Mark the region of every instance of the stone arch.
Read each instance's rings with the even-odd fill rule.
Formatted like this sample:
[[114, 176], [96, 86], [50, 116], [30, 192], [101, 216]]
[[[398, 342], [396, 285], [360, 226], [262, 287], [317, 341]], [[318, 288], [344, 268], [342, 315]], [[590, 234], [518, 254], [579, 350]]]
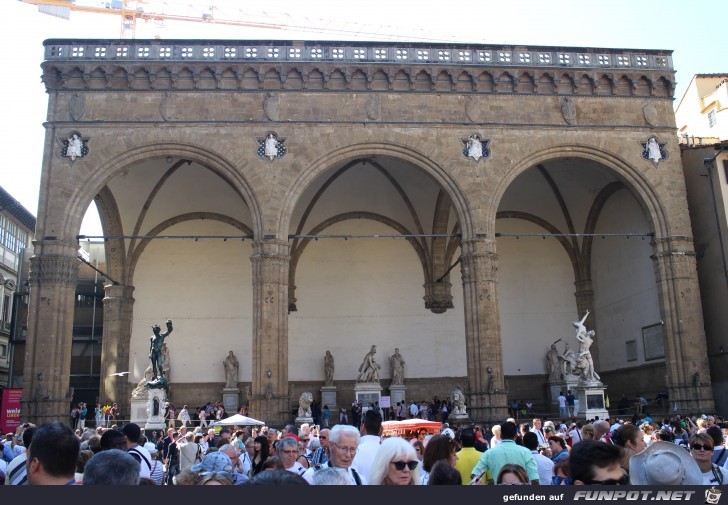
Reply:
[[133, 164], [153, 158], [163, 158], [169, 156], [186, 159], [197, 162], [211, 169], [228, 182], [247, 204], [252, 218], [254, 235], [258, 236], [262, 234], [262, 211], [257, 198], [250, 185], [240, 171], [228, 160], [219, 154], [204, 148], [190, 144], [162, 143], [160, 144], [150, 144], [131, 149], [119, 155], [113, 155], [98, 165], [98, 169], [79, 186], [74, 194], [67, 199], [64, 215], [68, 217], [63, 221], [62, 236], [74, 241], [79, 231], [85, 211], [93, 197], [100, 193], [109, 181]]
[[489, 208], [489, 218], [487, 224], [487, 235], [495, 235], [495, 218], [499, 204], [507, 189], [517, 177], [529, 169], [545, 162], [563, 157], [582, 158], [598, 162], [608, 168], [620, 178], [627, 188], [631, 190], [649, 218], [649, 222], [656, 237], [669, 236], [669, 224], [666, 212], [653, 186], [641, 172], [625, 160], [615, 155], [592, 147], [568, 145], [552, 147], [536, 152], [514, 164], [510, 172], [504, 175], [494, 192]]
[[475, 236], [474, 226], [469, 204], [465, 193], [453, 177], [442, 167], [426, 156], [409, 147], [392, 144], [376, 143], [365, 143], [340, 148], [325, 155], [312, 163], [294, 179], [286, 192], [286, 196], [281, 206], [281, 212], [278, 219], [278, 234], [281, 238], [287, 236], [294, 210], [305, 190], [319, 177], [335, 166], [360, 158], [366, 158], [378, 155], [393, 157], [405, 161], [422, 170], [433, 178], [436, 183], [449, 195], [452, 205], [456, 212], [461, 228], [464, 240]]

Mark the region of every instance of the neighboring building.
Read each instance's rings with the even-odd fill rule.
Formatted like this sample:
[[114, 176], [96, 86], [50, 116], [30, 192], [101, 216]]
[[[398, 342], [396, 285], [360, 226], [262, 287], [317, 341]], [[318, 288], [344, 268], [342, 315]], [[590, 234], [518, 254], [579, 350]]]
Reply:
[[105, 271], [114, 281], [105, 283], [103, 339], [99, 371], [101, 400], [117, 401], [128, 414], [131, 392], [148, 367], [150, 326], [172, 318], [175, 332], [168, 337], [172, 403], [195, 405], [220, 398], [226, 385], [222, 362], [231, 349], [238, 355], [240, 402], [250, 401], [250, 414], [274, 425], [288, 421], [302, 391], [318, 394], [324, 384], [323, 355], [329, 349], [334, 357], [338, 406], [350, 404], [362, 359], [374, 343], [384, 395], [391, 377], [388, 359], [397, 346], [404, 357], [407, 399], [445, 397], [461, 386], [472, 420], [502, 420], [511, 397], [547, 404], [545, 354], [555, 340], [578, 347], [571, 324], [590, 311], [586, 326], [597, 331], [590, 353], [611, 398], [641, 393], [652, 398], [666, 387], [682, 413], [714, 410], [711, 387], [692, 382], [697, 370], [706, 384], [710, 378], [692, 236], [673, 109], [674, 76], [671, 51], [591, 48], [362, 42], [99, 40], [46, 40], [42, 77], [49, 99], [39, 218], [31, 267], [26, 382], [33, 395], [24, 400], [29, 416], [36, 421], [67, 415], [72, 398], [74, 323], [70, 314], [77, 309], [78, 231], [89, 204], [96, 203], [107, 238]]
[[13, 351], [14, 338], [17, 332], [13, 328], [24, 312], [21, 308], [25, 280], [22, 269], [23, 265], [27, 261], [35, 228], [36, 221], [35, 217], [4, 189], [0, 186], [0, 387], [18, 386], [12, 382], [10, 375]]
[[728, 111], [728, 74], [697, 74], [693, 78], [676, 111], [681, 143], [681, 156], [684, 169], [688, 202], [695, 243], [697, 268], [701, 293], [705, 329], [713, 392], [717, 411], [721, 413], [728, 412], [728, 313], [726, 306], [728, 295]]
[[675, 113], [679, 136], [684, 144], [697, 145], [709, 145], [716, 141], [728, 140], [728, 74], [696, 74], [692, 79], [676, 108]]

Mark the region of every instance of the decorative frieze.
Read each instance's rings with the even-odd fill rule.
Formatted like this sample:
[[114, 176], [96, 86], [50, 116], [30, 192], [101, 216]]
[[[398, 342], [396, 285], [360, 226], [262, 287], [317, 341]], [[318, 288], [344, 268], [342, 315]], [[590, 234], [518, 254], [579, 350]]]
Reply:
[[35, 256], [30, 258], [30, 276], [29, 281], [31, 286], [39, 286], [59, 284], [66, 287], [76, 287], [77, 275], [80, 263], [78, 259], [74, 257], [52, 256]]

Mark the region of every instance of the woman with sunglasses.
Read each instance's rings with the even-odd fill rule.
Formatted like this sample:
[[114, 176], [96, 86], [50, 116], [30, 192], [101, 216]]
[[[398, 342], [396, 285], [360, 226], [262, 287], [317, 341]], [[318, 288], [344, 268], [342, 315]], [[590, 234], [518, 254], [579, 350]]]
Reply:
[[712, 437], [706, 433], [695, 433], [689, 438], [690, 451], [691, 455], [698, 465], [702, 473], [703, 479], [703, 484], [713, 486], [728, 483], [728, 476], [725, 471], [711, 461], [714, 451], [714, 446]]
[[382, 441], [372, 463], [369, 479], [369, 485], [414, 485], [418, 484], [420, 462], [413, 446], [401, 437], [391, 437]]

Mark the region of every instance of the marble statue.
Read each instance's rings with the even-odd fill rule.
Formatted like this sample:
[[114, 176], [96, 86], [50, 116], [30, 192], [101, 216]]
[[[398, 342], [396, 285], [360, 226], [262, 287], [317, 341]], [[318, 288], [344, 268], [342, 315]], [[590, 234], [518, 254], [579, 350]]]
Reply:
[[73, 133], [71, 137], [68, 140], [68, 146], [66, 152], [66, 156], [72, 159], [72, 161], [79, 157], [79, 158], [83, 156], [82, 149], [82, 141], [77, 133]]
[[277, 146], [278, 148], [278, 142], [272, 133], [266, 137], [265, 142], [265, 156], [271, 161], [277, 157], [278, 151]]
[[404, 368], [405, 362], [402, 357], [400, 353], [398, 348], [395, 348], [395, 354], [390, 357], [390, 363], [392, 371], [392, 378], [391, 385], [403, 385], [404, 377]]
[[662, 158], [662, 155], [660, 149], [659, 143], [655, 137], [650, 137], [647, 143], [648, 158], [655, 163], [659, 162]]
[[239, 362], [231, 349], [228, 355], [223, 362], [226, 380], [225, 389], [237, 389], [238, 376]]
[[555, 343], [551, 345], [550, 349], [547, 353], [546, 358], [548, 377], [548, 382], [555, 382], [561, 380], [561, 369], [559, 359], [559, 354]]
[[581, 380], [589, 382], [600, 381], [599, 375], [595, 372], [592, 357], [590, 350], [595, 335], [595, 331], [587, 331], [584, 323], [590, 312], [587, 310], [583, 318], [578, 322], [573, 322], [572, 325], [577, 329], [576, 333], [576, 337], [580, 344], [577, 355], [577, 360], [575, 368], [580, 371]]
[[465, 401], [465, 397], [459, 387], [455, 387], [451, 394], [453, 409], [450, 416], [463, 416], [467, 415]]
[[561, 370], [564, 380], [570, 376], [575, 374], [577, 359], [576, 355], [574, 353], [570, 348], [569, 343], [565, 343], [564, 351], [559, 357], [561, 365]]
[[312, 417], [311, 405], [313, 401], [312, 393], [308, 392], [303, 392], [299, 399], [299, 403], [298, 418], [308, 418]]
[[147, 391], [145, 385], [153, 379], [152, 375], [153, 375], [151, 363], [145, 371], [144, 375], [138, 384], [132, 392], [132, 399], [147, 399]]
[[477, 161], [483, 157], [483, 148], [482, 143], [476, 134], [472, 134], [468, 139], [467, 143], [467, 147], [468, 157], [470, 157]]
[[325, 386], [333, 386], [334, 366], [334, 359], [332, 355], [329, 350], [327, 350], [324, 359], [325, 384]]
[[366, 355], [362, 363], [359, 368], [359, 375], [356, 382], [379, 382], [378, 370], [382, 367], [376, 363], [374, 356], [376, 353], [376, 345], [372, 345], [370, 350]]

